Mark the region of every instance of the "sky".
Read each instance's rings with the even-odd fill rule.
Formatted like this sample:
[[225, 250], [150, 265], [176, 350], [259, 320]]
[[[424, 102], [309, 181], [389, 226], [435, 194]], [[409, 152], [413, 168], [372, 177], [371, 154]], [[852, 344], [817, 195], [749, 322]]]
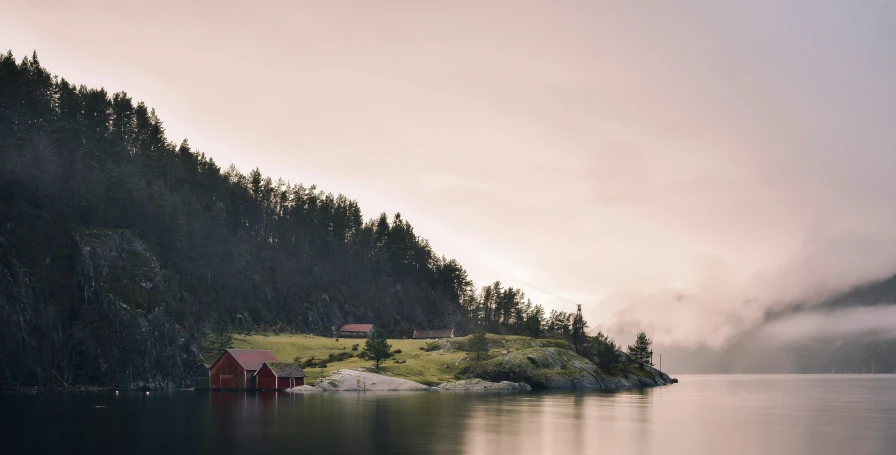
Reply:
[[356, 198], [367, 217], [399, 211], [440, 254], [459, 259], [480, 286], [496, 280], [521, 289], [544, 306], [573, 312], [579, 302], [590, 325], [616, 334], [645, 330], [664, 343], [719, 346], [760, 319], [765, 309], [798, 299], [815, 298], [855, 284], [896, 273], [896, 138], [892, 126], [896, 107], [896, 3], [887, 1], [623, 2], [579, 1], [97, 1], [1, 0], [0, 46], [21, 57], [37, 50], [43, 66], [73, 82], [122, 91], [156, 109], [174, 143], [185, 138], [223, 167], [230, 164]]

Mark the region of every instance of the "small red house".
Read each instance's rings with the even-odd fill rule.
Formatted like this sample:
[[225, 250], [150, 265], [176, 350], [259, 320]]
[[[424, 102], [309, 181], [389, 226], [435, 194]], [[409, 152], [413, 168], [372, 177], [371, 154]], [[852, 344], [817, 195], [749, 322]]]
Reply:
[[279, 360], [268, 350], [257, 350], [227, 349], [212, 365], [209, 371], [209, 388], [216, 390], [243, 390], [255, 388], [255, 375], [265, 362], [270, 361], [275, 362]]
[[372, 336], [374, 329], [373, 324], [346, 324], [340, 328], [337, 336], [349, 338], [368, 338]]
[[269, 361], [264, 363], [260, 369], [256, 372], [256, 388], [259, 390], [281, 390], [293, 387], [304, 385], [305, 374], [302, 368], [294, 363], [288, 362], [273, 362]]

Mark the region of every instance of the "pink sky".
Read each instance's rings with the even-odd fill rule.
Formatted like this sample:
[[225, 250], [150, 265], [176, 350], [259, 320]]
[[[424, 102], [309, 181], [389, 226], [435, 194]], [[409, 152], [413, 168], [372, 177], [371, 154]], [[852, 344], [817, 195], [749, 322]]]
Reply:
[[644, 328], [669, 342], [718, 344], [756, 319], [769, 304], [896, 273], [896, 141], [891, 124], [896, 115], [896, 15], [892, 4], [866, 2], [849, 10], [842, 2], [750, 2], [750, 8], [693, 2], [658, 2], [649, 7], [627, 2], [366, 2], [159, 2], [11, 0], [0, 14], [0, 45], [21, 57], [36, 49], [48, 70], [77, 83], [123, 91], [157, 109], [173, 142], [185, 138], [224, 167], [233, 162], [245, 172], [257, 165], [266, 174], [342, 193], [359, 201], [367, 217], [399, 210], [440, 253], [459, 259], [479, 285], [499, 279], [551, 308], [575, 309], [555, 295], [583, 304], [588, 321], [621, 330]]

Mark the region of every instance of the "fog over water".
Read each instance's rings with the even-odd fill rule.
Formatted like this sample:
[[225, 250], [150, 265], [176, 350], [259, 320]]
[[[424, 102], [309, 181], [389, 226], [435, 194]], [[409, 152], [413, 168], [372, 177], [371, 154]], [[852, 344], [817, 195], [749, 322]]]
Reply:
[[[667, 346], [722, 348], [761, 322], [768, 312], [798, 301], [818, 301], [847, 287], [896, 274], [896, 177], [896, 142], [891, 123], [896, 114], [896, 2], [864, 2], [858, 5], [835, 1], [655, 4], [581, 1], [465, 2], [154, 2], [11, 0], [0, 15], [0, 47], [24, 56], [36, 49], [48, 70], [85, 84], [123, 91], [157, 109], [173, 142], [184, 138], [225, 166], [230, 163], [356, 197], [367, 216], [400, 211], [439, 252], [459, 259], [479, 285], [501, 280], [551, 308], [575, 310], [571, 302], [582, 303], [589, 323], [628, 342], [634, 332], [645, 330]], [[783, 341], [790, 335], [892, 333], [888, 308], [783, 319], [765, 329]]]

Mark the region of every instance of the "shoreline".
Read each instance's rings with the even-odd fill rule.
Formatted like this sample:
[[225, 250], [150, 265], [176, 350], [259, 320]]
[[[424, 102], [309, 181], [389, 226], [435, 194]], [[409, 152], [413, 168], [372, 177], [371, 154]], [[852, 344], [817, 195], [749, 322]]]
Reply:
[[341, 369], [333, 372], [328, 376], [320, 379], [313, 383], [284, 390], [290, 393], [358, 392], [513, 392], [552, 391], [617, 391], [643, 389], [671, 385], [677, 382], [663, 373], [658, 374], [654, 380], [632, 376], [631, 377], [608, 378], [604, 381], [596, 381], [596, 386], [572, 387], [535, 387], [525, 382], [502, 381], [498, 382], [475, 378], [445, 383], [434, 386], [430, 386], [404, 379], [357, 369]]

